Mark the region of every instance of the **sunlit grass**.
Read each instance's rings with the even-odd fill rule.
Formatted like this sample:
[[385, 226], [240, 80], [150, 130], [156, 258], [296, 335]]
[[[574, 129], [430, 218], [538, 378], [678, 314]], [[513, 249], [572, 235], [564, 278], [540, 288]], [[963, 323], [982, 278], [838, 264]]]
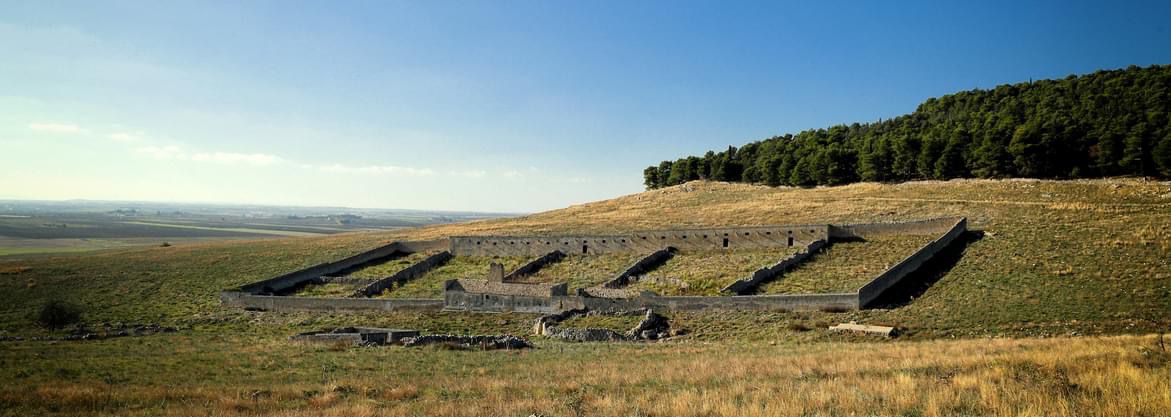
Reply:
[[585, 255], [568, 255], [559, 262], [546, 266], [533, 275], [524, 278], [519, 282], [568, 282], [570, 292], [577, 288], [584, 288], [599, 285], [613, 278], [647, 254], [629, 253], [617, 253], [615, 254]]
[[8, 415], [147, 415], [176, 416], [209, 415], [314, 416], [387, 415], [482, 416], [486, 415], [691, 416], [806, 416], [810, 415], [975, 416], [993, 415], [1094, 416], [1159, 416], [1171, 414], [1171, 381], [1167, 354], [1159, 350], [1153, 337], [1082, 338], [792, 344], [740, 343], [626, 343], [574, 344], [547, 342], [532, 351], [460, 351], [400, 348], [347, 348], [285, 341], [282, 336], [242, 336], [230, 338], [199, 334], [65, 344], [17, 343], [0, 350], [0, 359], [9, 365], [0, 376], [0, 404]]
[[509, 272], [531, 260], [531, 258], [519, 256], [499, 257], [484, 257], [456, 256], [445, 264], [428, 272], [420, 277], [410, 281], [403, 285], [383, 292], [379, 297], [398, 298], [442, 298], [444, 281], [455, 279], [485, 279], [489, 271], [491, 263], [500, 263], [504, 265], [505, 273]]
[[843, 242], [835, 243], [801, 264], [795, 269], [785, 273], [780, 279], [765, 284], [760, 287], [759, 293], [768, 294], [789, 293], [793, 294], [850, 292], [855, 291], [892, 266], [914, 253], [937, 236], [931, 235], [885, 235], [872, 237], [863, 242]]
[[721, 289], [737, 280], [749, 277], [758, 269], [775, 264], [790, 254], [797, 252], [798, 247], [780, 247], [771, 249], [681, 251], [663, 265], [640, 278], [638, 282], [631, 284], [632, 288], [649, 290], [661, 295], [719, 295]]

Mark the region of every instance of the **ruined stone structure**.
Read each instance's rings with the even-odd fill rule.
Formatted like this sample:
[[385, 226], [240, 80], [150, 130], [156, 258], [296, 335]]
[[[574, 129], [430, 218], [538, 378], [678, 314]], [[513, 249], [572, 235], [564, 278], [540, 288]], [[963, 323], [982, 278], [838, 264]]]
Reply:
[[[664, 311], [710, 309], [743, 310], [809, 310], [844, 311], [870, 307], [886, 293], [960, 238], [966, 230], [967, 222], [963, 217], [899, 223], [740, 227], [651, 231], [599, 236], [461, 236], [443, 240], [416, 242], [397, 242], [335, 262], [319, 265], [223, 292], [220, 298], [225, 304], [260, 310], [395, 310], [412, 309], [496, 312], [509, 311], [547, 314], [576, 309], [599, 311], [625, 311], [648, 308]], [[728, 285], [726, 291], [733, 294], [750, 294], [756, 286], [771, 280], [782, 279], [785, 271], [804, 261], [823, 247], [835, 241], [865, 239], [868, 235], [933, 233], [939, 236], [855, 291], [840, 293], [712, 296], [664, 296], [623, 288], [631, 278], [669, 259], [674, 250], [724, 250], [802, 247], [802, 251]], [[418, 251], [446, 250], [447, 256], [433, 256], [394, 275], [375, 282], [361, 291], [361, 295], [370, 295], [423, 274], [451, 257], [470, 256], [529, 256], [540, 257], [508, 274], [495, 264], [486, 279], [459, 279], [445, 282], [443, 299], [397, 299], [284, 297], [279, 295], [290, 290], [354, 268]], [[649, 254], [602, 286], [582, 289], [570, 296], [566, 284], [528, 284], [508, 282], [532, 273], [570, 253], [599, 254], [632, 252]]]

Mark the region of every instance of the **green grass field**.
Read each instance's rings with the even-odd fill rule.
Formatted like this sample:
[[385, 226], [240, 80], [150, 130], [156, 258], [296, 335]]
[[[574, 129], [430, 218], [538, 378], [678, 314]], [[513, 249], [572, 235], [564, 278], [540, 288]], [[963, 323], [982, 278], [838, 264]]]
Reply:
[[564, 282], [569, 284], [569, 289], [571, 293], [578, 288], [585, 288], [599, 285], [613, 278], [642, 258], [646, 254], [626, 253], [619, 254], [583, 255], [576, 254], [567, 256], [559, 262], [546, 266], [533, 275], [524, 278], [519, 282]]
[[489, 271], [490, 263], [494, 262], [503, 264], [506, 273], [528, 262], [533, 259], [526, 257], [462, 257], [456, 256], [445, 264], [401, 286], [384, 292], [380, 297], [395, 298], [424, 298], [435, 299], [442, 298], [443, 285], [447, 280], [456, 279], [485, 279]]
[[790, 247], [765, 250], [741, 250], [681, 251], [663, 265], [641, 277], [639, 281], [631, 285], [632, 288], [649, 290], [661, 295], [719, 295], [721, 289], [737, 280], [751, 276], [753, 272], [761, 268], [775, 264], [790, 254], [797, 252], [797, 247]]
[[[796, 189], [699, 182], [527, 216], [384, 232], [112, 249], [86, 253], [0, 259], [0, 332], [25, 337], [56, 333], [37, 327], [33, 318], [47, 300], [59, 298], [81, 305], [85, 322], [159, 323], [184, 328], [179, 334], [85, 342], [0, 342], [0, 415], [531, 415], [886, 415], [951, 416], [955, 415], [1152, 416], [1171, 414], [1171, 369], [1154, 336], [1124, 336], [1166, 331], [1171, 323], [1171, 183], [1122, 179], [1089, 181], [975, 180]], [[691, 333], [665, 344], [568, 344], [536, 339], [539, 349], [526, 352], [472, 352], [435, 349], [351, 348], [286, 343], [287, 335], [345, 324], [415, 328], [432, 334], [530, 333], [533, 315], [387, 312], [372, 314], [251, 312], [221, 307], [217, 291], [357, 253], [396, 240], [477, 234], [598, 233], [677, 227], [911, 220], [944, 216], [966, 216], [983, 237], [970, 243], [947, 273], [911, 303], [894, 308], [839, 313], [667, 312], [673, 324]], [[446, 272], [422, 278], [387, 295], [437, 297], [442, 279], [485, 275], [488, 265], [455, 259]], [[905, 336], [890, 341], [827, 333], [826, 326], [850, 320], [901, 327]], [[852, 246], [836, 246], [822, 267], [851, 258]], [[528, 259], [507, 260], [510, 270]], [[718, 285], [696, 285], [701, 294]]]
[[918, 250], [924, 245], [937, 237], [932, 235], [895, 235], [873, 237], [862, 242], [843, 242], [835, 243], [792, 270], [784, 274], [778, 279], [761, 286], [758, 293], [767, 294], [784, 294], [852, 292], [857, 290], [884, 271]]

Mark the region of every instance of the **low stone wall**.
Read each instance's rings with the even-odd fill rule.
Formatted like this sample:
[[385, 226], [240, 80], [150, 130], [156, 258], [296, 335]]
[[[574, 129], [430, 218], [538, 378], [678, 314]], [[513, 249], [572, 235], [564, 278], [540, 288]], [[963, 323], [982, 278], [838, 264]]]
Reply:
[[653, 296], [658, 296], [650, 291], [631, 288], [608, 288], [595, 286], [587, 288], [579, 288], [576, 295], [586, 297], [611, 298], [629, 298]]
[[858, 293], [778, 295], [746, 296], [689, 296], [617, 298], [598, 298], [574, 296], [541, 297], [472, 293], [457, 291], [446, 291], [444, 309], [452, 310], [484, 312], [521, 312], [551, 314], [573, 309], [588, 309], [594, 311], [609, 312], [626, 311], [647, 308], [666, 311], [689, 310], [731, 310], [840, 311], [855, 310], [859, 308]]
[[450, 252], [444, 251], [429, 257], [402, 270], [388, 277], [380, 279], [365, 286], [355, 291], [354, 297], [370, 297], [378, 294], [395, 285], [400, 285], [421, 276], [427, 272], [444, 264], [449, 261], [453, 257]]
[[962, 218], [951, 217], [903, 222], [875, 223], [841, 225], [830, 225], [829, 230], [829, 238], [834, 239], [864, 239], [869, 236], [890, 235], [899, 235], [932, 234], [941, 235], [950, 230], [955, 223]]
[[748, 296], [672, 296], [644, 297], [625, 299], [595, 298], [581, 298], [582, 308], [598, 311], [620, 311], [647, 308], [666, 311], [709, 310], [722, 310], [743, 311], [748, 310], [825, 311], [840, 311], [855, 310], [859, 308], [857, 293], [835, 293], [831, 294], [791, 294]]
[[460, 291], [472, 293], [529, 296], [546, 297], [567, 295], [568, 284], [564, 283], [509, 283], [470, 279], [456, 279], [445, 282], [445, 291]]
[[569, 296], [551, 296], [506, 295], [496, 294], [474, 293], [460, 291], [444, 291], [443, 309], [447, 310], [477, 312], [515, 312], [549, 314], [555, 313], [570, 309], [579, 308], [582, 304], [579, 300], [583, 297]]
[[567, 255], [559, 250], [554, 250], [536, 259], [525, 264], [503, 277], [503, 281], [507, 282], [519, 279], [525, 276], [534, 274], [547, 265], [561, 261]]
[[337, 261], [320, 264], [272, 278], [240, 286], [239, 291], [254, 294], [268, 294], [279, 293], [299, 286], [323, 276], [333, 274], [360, 265], [373, 262], [399, 254], [404, 254], [447, 247], [450, 242], [446, 239], [439, 240], [406, 242], [395, 242]]
[[804, 245], [816, 240], [829, 240], [829, 224], [815, 225], [772, 226], [646, 231], [622, 234], [585, 236], [463, 236], [451, 238], [451, 251], [456, 256], [538, 256], [557, 249], [567, 254], [595, 254], [640, 252], [647, 253], [659, 250], [669, 246], [680, 250], [755, 249]]
[[256, 295], [235, 291], [226, 291], [221, 293], [221, 302], [226, 306], [255, 310], [274, 311], [280, 312], [285, 311], [413, 311], [424, 310], [437, 311], [442, 309], [445, 301], [441, 299], [393, 299], [371, 298], [317, 298]]
[[868, 306], [881, 296], [886, 290], [894, 286], [907, 276], [919, 269], [922, 265], [930, 260], [938, 253], [963, 235], [967, 230], [965, 217], [957, 219], [951, 219], [951, 226], [942, 235], [928, 243], [914, 253], [882, 273], [870, 282], [859, 288], [858, 293], [860, 307]]
[[617, 276], [601, 286], [608, 289], [614, 289], [623, 287], [629, 284], [631, 277], [644, 274], [660, 266], [672, 258], [677, 249], [673, 247], [667, 247], [656, 251], [637, 261]]
[[741, 295], [750, 293], [763, 283], [773, 280], [788, 270], [798, 265], [806, 260], [826, 246], [827, 242], [823, 240], [819, 240], [811, 243], [800, 251], [787, 257], [774, 265], [762, 268], [754, 272], [752, 276], [734, 282], [723, 289], [723, 291]]

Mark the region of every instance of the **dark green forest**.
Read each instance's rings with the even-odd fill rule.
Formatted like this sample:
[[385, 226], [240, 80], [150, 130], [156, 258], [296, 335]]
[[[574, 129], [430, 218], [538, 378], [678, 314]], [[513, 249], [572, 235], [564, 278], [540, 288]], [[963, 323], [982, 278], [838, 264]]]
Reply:
[[1094, 72], [1087, 75], [998, 86], [989, 90], [972, 90], [925, 100], [913, 113], [871, 123], [858, 123], [777, 136], [716, 152], [664, 162], [644, 169], [645, 186], [652, 189], [699, 179], [794, 186], [839, 185], [859, 181], [893, 182], [926, 179], [1031, 177], [1036, 178], [1078, 178], [1120, 176], [1171, 177], [1171, 65]]

